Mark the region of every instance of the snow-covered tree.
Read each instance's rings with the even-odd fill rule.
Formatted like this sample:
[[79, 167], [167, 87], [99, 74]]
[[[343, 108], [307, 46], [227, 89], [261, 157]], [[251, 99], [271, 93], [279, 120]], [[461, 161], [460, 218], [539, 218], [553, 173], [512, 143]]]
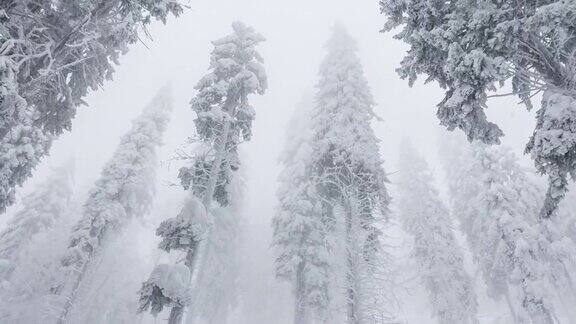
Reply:
[[362, 296], [372, 286], [369, 275], [371, 262], [381, 253], [380, 240], [381, 231], [377, 224], [386, 217], [389, 198], [385, 185], [387, 180], [379, 153], [378, 143], [370, 124], [375, 117], [373, 110], [374, 103], [357, 54], [356, 43], [342, 26], [336, 25], [326, 47], [328, 52], [320, 67], [320, 80], [317, 86], [316, 103], [311, 122], [312, 136], [312, 159], [309, 164], [314, 172], [313, 177], [318, 194], [322, 198], [323, 212], [330, 213], [332, 218], [336, 217], [335, 207], [341, 209], [343, 218], [333, 220], [344, 225], [345, 258], [347, 263], [345, 268], [346, 284], [347, 321], [352, 324], [366, 321]]
[[172, 102], [169, 88], [163, 88], [133, 123], [129, 132], [123, 136], [120, 143], [109, 162], [104, 167], [101, 174], [84, 205], [81, 218], [72, 231], [67, 253], [61, 261], [62, 282], [57, 283], [52, 289], [53, 293], [63, 297], [66, 303], [59, 321], [65, 321], [67, 314], [74, 303], [75, 295], [88, 268], [107, 242], [112, 239], [128, 225], [133, 218], [140, 217], [148, 212], [153, 200], [155, 188], [155, 177], [157, 165], [156, 150], [161, 144], [161, 137], [167, 126], [172, 106]]
[[24, 0], [8, 0], [0, 2], [0, 114], [1, 118], [0, 129], [0, 212], [13, 203], [15, 187], [21, 185], [31, 174], [33, 169], [48, 152], [53, 138], [71, 128], [71, 121], [89, 91], [98, 89], [105, 81], [111, 79], [119, 57], [127, 52], [129, 45], [137, 42], [142, 29], [154, 19], [165, 22], [170, 15], [179, 15], [183, 8], [174, 0], [159, 1], [153, 0], [139, 0], [133, 1], [117, 0], [71, 1], [48, 0], [44, 1]]
[[0, 322], [7, 323], [55, 323], [60, 313], [62, 304], [59, 297], [50, 293], [50, 289], [60, 275], [61, 266], [59, 262], [67, 248], [67, 235], [71, 230], [80, 213], [80, 208], [73, 199], [59, 218], [55, 219], [54, 224], [33, 236], [27, 244], [26, 248], [19, 253], [17, 262], [18, 266], [10, 270], [8, 278], [1, 283], [0, 296]]
[[531, 99], [538, 92], [544, 93], [534, 133], [526, 148], [526, 152], [531, 154], [539, 172], [549, 175], [549, 190], [541, 212], [544, 217], [550, 217], [567, 190], [567, 176], [575, 176], [576, 162], [576, 41], [573, 36], [576, 29], [576, 4], [572, 1], [557, 0], [539, 1], [531, 0], [518, 2], [513, 0], [495, 1], [418, 1], [380, 0], [381, 10], [388, 18], [384, 30], [389, 31], [401, 26], [399, 33], [395, 37], [411, 45], [398, 70], [401, 77], [408, 78], [411, 85], [419, 75], [424, 74], [428, 81], [436, 81], [446, 90], [444, 99], [438, 104], [437, 116], [442, 124], [451, 130], [457, 128], [462, 129], [470, 140], [477, 139], [489, 144], [498, 143], [503, 133], [497, 125], [487, 120], [484, 110], [490, 93], [510, 80], [512, 85], [512, 95], [516, 95], [530, 110], [532, 106]]
[[[263, 94], [267, 87], [267, 78], [263, 65], [263, 60], [255, 47], [265, 39], [252, 28], [238, 22], [232, 23], [233, 33], [213, 42], [214, 47], [210, 59], [209, 73], [201, 79], [195, 88], [200, 92], [191, 101], [192, 110], [196, 113], [195, 126], [196, 133], [194, 154], [185, 158], [190, 161], [190, 165], [179, 170], [179, 178], [184, 189], [189, 190], [191, 194], [179, 216], [164, 221], [157, 230], [157, 235], [162, 238], [160, 248], [168, 252], [173, 250], [185, 252], [185, 264], [189, 272], [189, 288], [194, 291], [199, 271], [203, 270], [211, 229], [215, 215], [212, 211], [213, 202], [216, 208], [229, 206], [231, 202], [230, 185], [240, 165], [238, 147], [241, 142], [250, 140], [252, 134], [251, 127], [256, 113], [248, 101], [250, 94]], [[163, 286], [149, 280], [143, 284], [140, 298], [142, 311], [150, 308], [155, 314], [165, 306], [172, 307], [169, 323], [181, 323], [186, 303], [181, 299], [175, 299], [165, 295]], [[189, 313], [188, 317], [196, 315]]]
[[[385, 185], [387, 180], [378, 151], [378, 142], [369, 124], [375, 116], [373, 109], [374, 104], [357, 55], [355, 42], [341, 25], [337, 25], [327, 45], [328, 54], [322, 63], [320, 70], [320, 80], [317, 86], [316, 104], [312, 111], [308, 126], [311, 132], [299, 147], [298, 160], [286, 160], [286, 179], [283, 184], [286, 189], [279, 191], [281, 206], [275, 221], [276, 243], [280, 248], [280, 256], [277, 261], [278, 274], [295, 280], [297, 297], [302, 284], [306, 293], [307, 285], [320, 283], [320, 292], [324, 292], [326, 281], [341, 270], [345, 279], [343, 285], [347, 322], [352, 323], [367, 321], [368, 313], [364, 307], [366, 292], [376, 285], [370, 282], [374, 264], [382, 250], [380, 246], [381, 229], [376, 224], [386, 216], [389, 199]], [[342, 269], [336, 269], [336, 256], [329, 257], [337, 248], [332, 242], [344, 242], [342, 259], [346, 261]], [[319, 299], [322, 306], [329, 305], [330, 301], [325, 299], [331, 294], [328, 290], [328, 296], [317, 293], [311, 296]], [[302, 253], [315, 253], [307, 257], [314, 266], [309, 268]], [[296, 300], [306, 305], [310, 300]], [[330, 262], [326, 266], [320, 262]]]
[[555, 311], [550, 290], [550, 283], [560, 289], [560, 280], [569, 281], [569, 274], [561, 269], [572, 262], [570, 255], [574, 250], [562, 235], [554, 232], [552, 224], [548, 221], [538, 221], [539, 192], [529, 180], [511, 151], [500, 146], [491, 147], [479, 142], [473, 142], [471, 146], [465, 145], [448, 145], [443, 153], [453, 213], [459, 220], [473, 255], [483, 275], [491, 296], [497, 298], [504, 297], [509, 304], [512, 315], [522, 322], [530, 318], [535, 323], [553, 323]]
[[327, 236], [331, 229], [333, 221], [323, 213], [321, 199], [312, 180], [314, 173], [309, 164], [310, 157], [314, 154], [311, 147], [312, 133], [310, 127], [310, 121], [312, 116], [313, 98], [309, 97], [304, 97], [289, 124], [283, 153], [280, 160], [284, 168], [279, 178], [280, 184], [277, 194], [279, 201], [278, 211], [273, 220], [274, 236], [274, 245], [277, 251], [276, 268], [277, 277], [292, 282], [295, 299], [295, 324], [306, 324], [316, 317], [325, 318], [329, 304], [330, 266], [330, 248]]
[[439, 194], [433, 184], [433, 178], [426, 163], [408, 142], [404, 141], [401, 148], [399, 165], [401, 166], [399, 182], [399, 217], [406, 232], [412, 236], [413, 240], [412, 255], [416, 262], [418, 274], [427, 290], [434, 314], [439, 323], [478, 323], [477, 314], [477, 302], [473, 284], [471, 279], [464, 269], [463, 254], [453, 233], [452, 222], [448, 211], [440, 199]]
[[54, 226], [58, 219], [66, 214], [69, 208], [70, 201], [72, 194], [73, 165], [70, 162], [56, 169], [49, 175], [45, 181], [36, 186], [33, 192], [23, 197], [21, 209], [15, 213], [4, 229], [0, 234], [0, 281], [5, 280], [9, 280], [9, 275], [15, 268], [19, 266], [18, 259], [21, 254], [26, 251], [29, 244], [38, 234], [45, 232]]

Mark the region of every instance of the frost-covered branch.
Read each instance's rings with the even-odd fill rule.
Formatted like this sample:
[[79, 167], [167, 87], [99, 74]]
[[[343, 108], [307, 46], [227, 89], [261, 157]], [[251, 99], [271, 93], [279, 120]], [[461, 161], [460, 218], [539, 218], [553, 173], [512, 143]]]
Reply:
[[528, 108], [532, 108], [531, 98], [536, 91], [544, 92], [533, 135], [526, 147], [526, 153], [531, 155], [539, 172], [549, 176], [549, 187], [544, 205], [541, 209], [541, 218], [550, 218], [567, 191], [568, 177], [575, 178], [576, 162], [576, 41], [574, 37], [576, 4], [572, 1], [553, 0], [549, 1], [528, 0], [524, 1], [507, 0], [494, 3], [490, 2], [472, 3], [462, 0], [445, 2], [437, 1], [416, 1], [380, 0], [381, 10], [388, 18], [383, 31], [400, 30], [394, 37], [407, 43], [411, 47], [397, 71], [402, 78], [407, 78], [411, 86], [419, 75], [425, 75], [427, 81], [437, 81], [445, 91], [445, 97], [438, 105], [437, 115], [441, 124], [452, 130], [456, 128], [463, 130], [470, 141], [479, 140], [488, 144], [498, 143], [504, 134], [496, 124], [488, 121], [484, 110], [487, 105], [488, 93], [496, 91], [510, 80], [513, 92]]
[[89, 92], [98, 89], [107, 80], [111, 79], [119, 57], [127, 51], [129, 46], [137, 41], [141, 28], [155, 19], [165, 22], [168, 16], [181, 14], [183, 8], [174, 0], [161, 1], [141, 0], [132, 1], [114, 0], [83, 1], [61, 1], [7, 0], [0, 3], [0, 116], [2, 120], [0, 124], [0, 213], [13, 203], [15, 187], [22, 185], [31, 175], [34, 168], [49, 151], [53, 139], [64, 131], [71, 129], [71, 122], [78, 106], [85, 104], [84, 99]]

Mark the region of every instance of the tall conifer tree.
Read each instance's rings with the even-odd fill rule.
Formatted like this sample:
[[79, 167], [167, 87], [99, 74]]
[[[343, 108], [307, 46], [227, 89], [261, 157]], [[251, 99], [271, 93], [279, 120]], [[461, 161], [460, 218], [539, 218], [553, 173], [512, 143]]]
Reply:
[[[276, 243], [280, 248], [280, 256], [276, 263], [280, 275], [295, 278], [297, 292], [302, 289], [321, 288], [316, 293], [296, 302], [327, 308], [331, 303], [329, 299], [332, 294], [345, 301], [347, 323], [358, 323], [369, 321], [371, 314], [368, 299], [370, 289], [377, 286], [374, 280], [382, 251], [380, 243], [381, 231], [377, 223], [387, 217], [389, 198], [385, 184], [387, 180], [378, 151], [378, 143], [370, 124], [375, 117], [373, 110], [374, 103], [358, 57], [355, 42], [341, 25], [336, 25], [326, 46], [328, 53], [320, 68], [320, 80], [317, 86], [316, 103], [310, 114], [310, 133], [302, 150], [301, 160], [287, 161], [287, 168], [295, 168], [294, 183], [285, 182], [289, 190], [280, 192], [281, 209], [275, 221]], [[325, 288], [326, 281], [339, 276], [344, 277], [345, 295], [336, 293], [335, 288]], [[299, 242], [287, 242], [289, 232], [299, 230]], [[338, 254], [339, 249], [344, 264], [338, 264], [338, 256], [327, 260], [326, 254]], [[308, 247], [314, 247], [315, 255], [304, 257], [298, 250], [309, 252]], [[335, 245], [337, 241], [345, 242], [339, 246]]]
[[412, 253], [418, 267], [418, 273], [427, 290], [430, 302], [435, 316], [440, 323], [478, 323], [477, 314], [477, 302], [473, 282], [464, 269], [463, 254], [455, 238], [452, 222], [449, 212], [440, 199], [438, 191], [434, 188], [432, 176], [425, 161], [418, 154], [408, 141], [403, 141], [400, 153], [399, 203], [399, 217], [406, 232], [412, 236], [414, 245]]
[[[194, 154], [189, 159], [190, 165], [180, 169], [179, 178], [184, 189], [189, 190], [190, 194], [181, 212], [177, 216], [162, 222], [156, 232], [162, 239], [159, 247], [167, 252], [180, 251], [185, 253], [185, 266], [178, 264], [171, 266], [164, 264], [158, 266], [144, 284], [140, 292], [141, 312], [150, 308], [152, 314], [158, 314], [165, 306], [172, 307], [169, 322], [172, 324], [181, 323], [185, 309], [191, 302], [191, 292], [195, 292], [198, 275], [203, 269], [213, 224], [218, 223], [211, 218], [216, 217], [212, 209], [231, 205], [231, 184], [240, 165], [238, 147], [244, 141], [250, 140], [255, 112], [249, 101], [250, 94], [263, 94], [267, 88], [267, 78], [263, 65], [263, 60], [255, 47], [265, 39], [252, 28], [236, 21], [232, 25], [233, 33], [213, 42], [214, 47], [210, 59], [209, 73], [202, 78], [195, 87], [199, 94], [191, 100], [192, 110], [196, 113], [195, 126], [197, 142]], [[198, 315], [189, 312], [187, 317], [194, 317]]]
[[133, 121], [131, 130], [121, 138], [120, 143], [109, 162], [105, 165], [88, 198], [84, 204], [81, 218], [72, 231], [67, 253], [61, 261], [62, 278], [51, 290], [56, 294], [63, 297], [65, 303], [59, 321], [64, 322], [74, 302], [76, 293], [86, 272], [105, 244], [126, 227], [133, 218], [140, 217], [149, 211], [153, 201], [155, 190], [157, 161], [156, 150], [162, 144], [161, 137], [167, 126], [172, 106], [170, 88], [163, 88], [145, 109], [139, 117]]
[[73, 193], [73, 163], [69, 162], [58, 168], [53, 170], [46, 180], [38, 185], [33, 192], [23, 197], [21, 209], [15, 213], [4, 229], [0, 234], [0, 282], [3, 279], [8, 279], [9, 275], [18, 265], [18, 261], [19, 255], [25, 251], [28, 244], [39, 234], [47, 231], [54, 226], [61, 217], [65, 217], [69, 211], [71, 198]]

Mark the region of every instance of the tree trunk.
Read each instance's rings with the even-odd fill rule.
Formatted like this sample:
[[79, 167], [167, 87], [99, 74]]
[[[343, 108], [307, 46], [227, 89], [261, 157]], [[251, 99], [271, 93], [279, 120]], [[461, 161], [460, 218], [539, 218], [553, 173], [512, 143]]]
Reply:
[[347, 197], [345, 212], [344, 218], [345, 216], [346, 251], [347, 267], [346, 271], [347, 295], [347, 322], [350, 324], [360, 324], [361, 322], [359, 314], [359, 309], [357, 292], [358, 282], [359, 279], [356, 272], [355, 252], [356, 250], [355, 246], [354, 229], [353, 223], [355, 215], [355, 208], [353, 198]]
[[[210, 176], [202, 201], [207, 213], [209, 212], [220, 173], [222, 163], [226, 152], [226, 145], [230, 133], [231, 125], [229, 120], [224, 120], [222, 132], [215, 144], [215, 156], [210, 171]], [[198, 272], [201, 267], [202, 259], [206, 249], [207, 249], [207, 239], [209, 235], [209, 229], [208, 227], [205, 237], [198, 242], [198, 244], [193, 251], [188, 250], [187, 257], [190, 257], [190, 262], [188, 266], [190, 270], [190, 287], [193, 290]], [[232, 116], [233, 105], [236, 101], [236, 95], [234, 94], [229, 96], [229, 98], [225, 104], [225, 112]], [[169, 322], [169, 324], [180, 324], [182, 321], [182, 315], [181, 313], [176, 322]], [[191, 312], [188, 312], [187, 317], [192, 316]], [[182, 313], [183, 309], [179, 312]]]
[[[193, 270], [197, 268], [199, 253], [200, 242], [192, 247], [188, 250], [186, 257], [186, 265], [188, 266], [190, 274], [188, 280], [188, 284], [191, 288], [194, 278]], [[193, 321], [193, 317], [191, 313], [191, 307], [188, 307], [188, 311], [185, 315], [187, 324], [191, 324]], [[182, 321], [183, 316], [182, 315], [180, 321], [176, 323], [179, 323]]]
[[64, 285], [63, 289], [60, 294], [66, 297], [67, 299], [63, 309], [57, 321], [57, 324], [62, 324], [66, 323], [68, 314], [71, 310], [75, 300], [78, 289], [82, 281], [84, 275], [87, 270], [88, 264], [86, 261], [78, 272], [73, 272], [74, 276], [72, 280], [67, 281]]
[[180, 305], [176, 306], [174, 306], [171, 310], [170, 315], [168, 320], [168, 324], [177, 324], [181, 323], [183, 314], [184, 307]]
[[295, 302], [295, 311], [294, 324], [307, 324], [307, 319], [305, 297], [305, 292], [304, 273], [303, 275], [304, 269], [304, 262], [300, 262], [297, 269], [296, 276]]

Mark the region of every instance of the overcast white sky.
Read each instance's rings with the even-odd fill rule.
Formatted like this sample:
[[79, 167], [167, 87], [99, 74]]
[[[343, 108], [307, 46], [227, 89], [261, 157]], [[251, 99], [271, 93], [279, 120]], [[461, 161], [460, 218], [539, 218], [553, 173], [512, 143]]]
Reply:
[[[112, 82], [106, 83], [103, 88], [88, 97], [89, 107], [81, 107], [73, 123], [73, 131], [61, 137], [55, 144], [50, 158], [45, 159], [33, 178], [20, 192], [29, 192], [51, 166], [56, 166], [71, 156], [76, 158], [78, 188], [82, 196], [98, 176], [101, 168], [111, 155], [123, 133], [129, 129], [131, 120], [136, 116], [162, 85], [171, 81], [175, 94], [175, 113], [166, 136], [161, 159], [167, 162], [173, 155], [175, 150], [192, 132], [192, 115], [188, 103], [195, 94], [193, 87], [197, 81], [207, 70], [211, 48], [211, 41], [229, 33], [231, 21], [240, 20], [252, 26], [268, 39], [260, 48], [269, 77], [269, 90], [263, 97], [253, 96], [252, 102], [257, 114], [252, 142], [243, 144], [243, 163], [246, 168], [247, 194], [245, 217], [249, 225], [252, 245], [270, 261], [260, 266], [264, 272], [272, 269], [269, 246], [270, 232], [270, 219], [274, 212], [276, 181], [279, 170], [276, 161], [282, 146], [285, 126], [303, 93], [315, 85], [320, 61], [324, 54], [323, 46], [335, 21], [341, 21], [358, 41], [359, 53], [377, 105], [374, 111], [385, 120], [374, 124], [374, 128], [381, 141], [381, 151], [387, 172], [401, 171], [402, 167], [396, 164], [397, 146], [403, 135], [408, 135], [436, 170], [436, 138], [440, 128], [435, 115], [435, 106], [442, 96], [442, 92], [435, 84], [421, 85], [409, 88], [406, 81], [400, 80], [394, 71], [407, 48], [389, 34], [378, 33], [385, 19], [380, 15], [377, 0], [196, 0], [187, 2], [183, 1], [190, 7], [179, 19], [171, 19], [167, 25], [155, 24], [149, 29], [154, 40], [146, 40], [146, 45], [137, 44], [123, 57]], [[533, 126], [533, 113], [529, 113], [511, 97], [491, 101], [489, 115], [503, 128], [507, 135], [504, 141], [520, 154]], [[158, 201], [180, 204], [182, 195], [181, 190], [161, 184]], [[160, 172], [162, 181], [175, 181], [177, 169], [164, 162]]]

